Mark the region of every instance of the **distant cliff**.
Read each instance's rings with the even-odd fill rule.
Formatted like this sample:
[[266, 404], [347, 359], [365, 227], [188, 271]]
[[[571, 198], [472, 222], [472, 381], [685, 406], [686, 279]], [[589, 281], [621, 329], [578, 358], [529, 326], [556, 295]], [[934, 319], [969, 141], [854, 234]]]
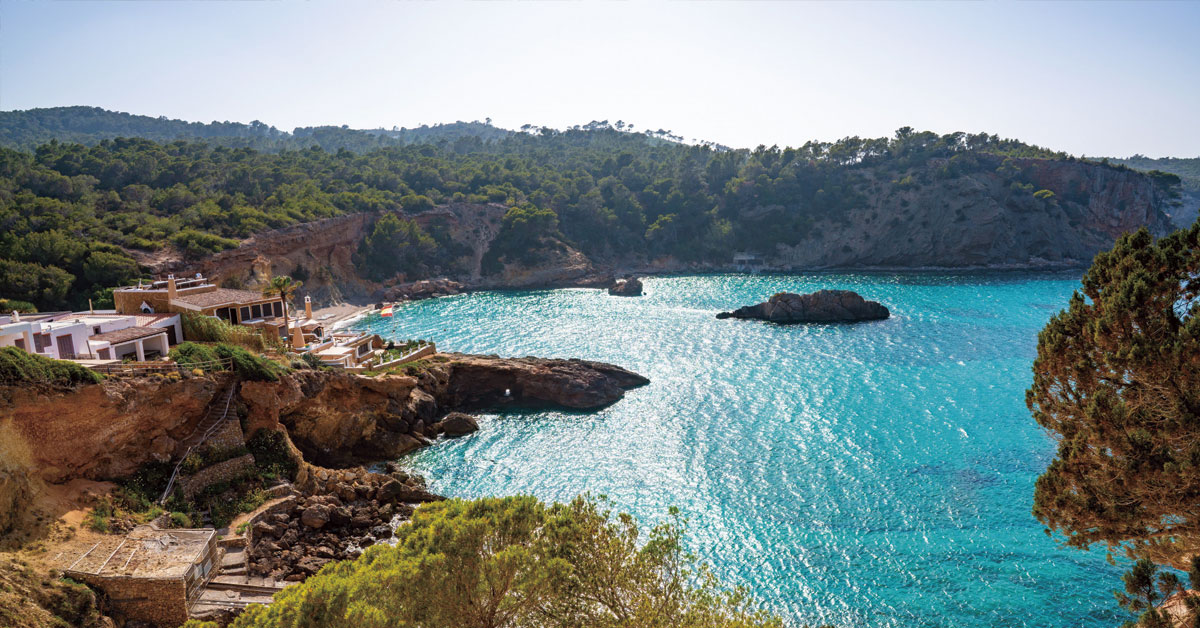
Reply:
[[1122, 233], [1146, 226], [1158, 237], [1172, 230], [1169, 217], [1162, 211], [1166, 198], [1164, 191], [1141, 173], [1080, 161], [1029, 159], [1011, 160], [1010, 166], [1020, 170], [1008, 175], [1001, 173], [1002, 158], [990, 157], [995, 167], [956, 176], [940, 176], [937, 162], [893, 180], [882, 180], [867, 173], [863, 205], [848, 212], [843, 219], [817, 222], [810, 237], [765, 253], [770, 264], [786, 268], [835, 268], [1006, 267], [1037, 268], [1087, 265], [1096, 253], [1109, 247]]

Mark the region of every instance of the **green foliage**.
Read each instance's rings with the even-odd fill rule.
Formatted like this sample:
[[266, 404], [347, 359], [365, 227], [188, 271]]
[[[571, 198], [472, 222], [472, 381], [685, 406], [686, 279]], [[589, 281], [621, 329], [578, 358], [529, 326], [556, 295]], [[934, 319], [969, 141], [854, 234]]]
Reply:
[[1130, 543], [1143, 554], [1178, 560], [1200, 549], [1200, 513], [1192, 496], [1200, 492], [1200, 268], [1200, 222], [1156, 241], [1144, 230], [1121, 237], [1111, 251], [1099, 253], [1084, 278], [1082, 293], [1073, 294], [1068, 309], [1052, 318], [1040, 335], [1033, 383], [1026, 400], [1038, 423], [1061, 437], [1056, 458], [1037, 483], [1033, 513], [1051, 529], [1065, 533], [1068, 544], [1082, 548], [1099, 541], [1111, 545]]
[[374, 545], [358, 560], [328, 564], [319, 574], [278, 594], [272, 606], [251, 608], [232, 623], [235, 628], [319, 628], [348, 625], [370, 628], [409, 625], [437, 628], [486, 628], [506, 626], [665, 628], [669, 626], [740, 628], [782, 625], [777, 619], [755, 610], [743, 591], [723, 589], [709, 570], [682, 549], [683, 524], [675, 514], [669, 522], [653, 527], [644, 540], [630, 515], [612, 516], [595, 501], [581, 497], [568, 504], [545, 505], [530, 496], [473, 500], [452, 500], [425, 505], [417, 510], [411, 522], [397, 529], [397, 546]]
[[181, 322], [184, 338], [190, 341], [226, 343], [238, 345], [252, 351], [261, 352], [267, 349], [267, 341], [258, 330], [245, 326], [233, 324], [221, 319], [192, 312], [186, 312], [181, 315]]
[[178, 364], [184, 366], [202, 365], [208, 368], [213, 368], [210, 363], [217, 362], [219, 358], [213, 346], [189, 341], [186, 341], [172, 348], [169, 353], [169, 357]]
[[260, 429], [247, 441], [247, 448], [254, 456], [256, 464], [264, 474], [270, 474], [277, 478], [294, 479], [298, 468], [298, 463], [287, 446], [287, 435], [280, 431]]
[[29, 302], [5, 298], [0, 298], [0, 314], [9, 313], [16, 311], [20, 313], [33, 313], [37, 312], [36, 306]]
[[185, 367], [196, 365], [208, 370], [217, 370], [214, 366], [208, 363], [228, 359], [232, 360], [232, 368], [241, 378], [251, 381], [277, 381], [279, 377], [287, 372], [287, 368], [271, 359], [253, 354], [242, 347], [225, 343], [210, 345], [187, 341], [173, 347], [168, 356], [177, 363]]
[[94, 371], [73, 362], [48, 358], [28, 353], [15, 347], [0, 348], [0, 385], [19, 385], [33, 383], [67, 387], [83, 384], [91, 384], [100, 382], [102, 377]]
[[223, 359], [227, 358], [232, 359], [233, 370], [242, 378], [249, 381], [277, 381], [279, 377], [287, 373], [288, 369], [282, 365], [268, 358], [255, 355], [238, 346], [221, 343], [215, 346], [215, 351], [218, 357]]
[[[995, 171], [1015, 183], [1022, 177], [1022, 158], [1064, 159], [1068, 156], [985, 133], [940, 135], [903, 128], [890, 138], [850, 138], [786, 148], [760, 146], [752, 150], [684, 144], [667, 131], [643, 132], [601, 121], [560, 131], [532, 128], [514, 134], [478, 122], [419, 129], [360, 131], [330, 127], [298, 129], [290, 136], [260, 123], [203, 125], [138, 117], [86, 108], [0, 112], [0, 142], [29, 152], [0, 149], [0, 225], [0, 293], [48, 309], [85, 306], [87, 297], [102, 299], [105, 283], [125, 283], [137, 269], [128, 251], [176, 246], [190, 258], [211, 255], [255, 234], [303, 222], [354, 213], [420, 212], [440, 202], [501, 203], [509, 207], [486, 268], [500, 269], [502, 260], [535, 261], [568, 243], [591, 256], [620, 260], [632, 255], [672, 255], [687, 261], [726, 260], [730, 250], [773, 250], [776, 244], [795, 244], [810, 236], [813, 223], [843, 220], [867, 198], [864, 189], [871, 180], [911, 182]], [[448, 228], [426, 214], [422, 227], [381, 217], [355, 257], [364, 274], [376, 279], [462, 271], [472, 252], [451, 241]], [[53, 138], [76, 143], [28, 143]]]
[[189, 258], [199, 258], [231, 248], [235, 248], [238, 244], [237, 240], [223, 237], [191, 229], [186, 229], [178, 232], [171, 237], [171, 242], [183, 252]]
[[1045, 200], [1054, 199], [1055, 195], [1053, 191], [1046, 189], [1040, 189], [1033, 194], [1034, 198], [1041, 200]]
[[379, 219], [360, 245], [356, 259], [360, 272], [366, 276], [376, 280], [388, 279], [399, 273], [410, 275], [416, 274], [425, 267], [436, 247], [435, 241], [418, 225], [413, 221], [399, 217], [389, 212]]

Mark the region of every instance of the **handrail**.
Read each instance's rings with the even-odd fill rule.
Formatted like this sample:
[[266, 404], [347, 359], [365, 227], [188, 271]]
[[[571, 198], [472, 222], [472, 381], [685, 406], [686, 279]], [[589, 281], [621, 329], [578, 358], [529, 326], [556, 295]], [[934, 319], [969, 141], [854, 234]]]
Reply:
[[107, 375], [137, 375], [153, 373], [171, 372], [188, 373], [197, 368], [210, 370], [227, 369], [232, 366], [232, 358], [223, 358], [217, 360], [193, 363], [184, 365], [173, 362], [154, 363], [146, 362], [108, 364], [100, 365], [84, 365], [92, 370]]
[[[164, 504], [173, 490], [175, 482], [184, 463], [194, 448], [204, 443], [216, 432], [217, 428], [222, 427], [228, 418], [228, 413], [238, 380], [234, 380], [229, 386], [226, 396], [225, 405], [221, 417], [208, 428], [197, 442], [187, 448], [175, 466], [166, 488], [158, 501], [159, 506]], [[185, 440], [191, 439], [195, 434], [194, 430]]]

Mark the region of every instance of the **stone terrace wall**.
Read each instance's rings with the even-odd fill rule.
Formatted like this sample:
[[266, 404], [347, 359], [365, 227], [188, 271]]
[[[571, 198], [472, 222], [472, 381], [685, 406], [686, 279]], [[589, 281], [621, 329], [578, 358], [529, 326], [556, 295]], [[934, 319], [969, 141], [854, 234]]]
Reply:
[[115, 578], [68, 572], [69, 576], [102, 590], [107, 595], [116, 614], [123, 615], [126, 620], [136, 620], [150, 622], [163, 628], [180, 626], [188, 620], [186, 589], [183, 578], [163, 579], [121, 577]]
[[245, 439], [239, 422], [236, 418], [232, 418], [225, 421], [224, 425], [212, 436], [205, 442], [205, 446], [217, 451], [225, 451], [239, 449], [245, 446]]
[[237, 479], [253, 469], [255, 462], [253, 455], [245, 453], [245, 455], [218, 463], [201, 470], [194, 474], [183, 479], [181, 484], [185, 497], [190, 499], [208, 486]]

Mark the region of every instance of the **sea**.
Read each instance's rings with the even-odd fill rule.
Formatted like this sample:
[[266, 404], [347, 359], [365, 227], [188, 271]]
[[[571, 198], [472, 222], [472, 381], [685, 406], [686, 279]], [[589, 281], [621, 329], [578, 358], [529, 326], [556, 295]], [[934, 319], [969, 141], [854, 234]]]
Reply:
[[[1124, 565], [1108, 563], [1104, 550], [1067, 549], [1031, 515], [1035, 481], [1055, 456], [1055, 440], [1035, 423], [1024, 402], [1040, 329], [1066, 305], [1081, 276], [1077, 273], [922, 273], [670, 276], [646, 278], [644, 297], [617, 297], [592, 289], [477, 292], [402, 305], [391, 319], [370, 315], [355, 326], [395, 340], [429, 339], [442, 351], [600, 360], [631, 368], [652, 382], [597, 412], [525, 411], [481, 414], [480, 431], [405, 455], [401, 463], [426, 475], [435, 491], [455, 498], [527, 494], [549, 501], [566, 501], [583, 492], [604, 496], [646, 525], [664, 520], [673, 506], [688, 520], [687, 548], [707, 562], [726, 583], [746, 586], [757, 600], [792, 626], [1014, 628], [1114, 626], [1129, 618], [1113, 601]], [[891, 309], [889, 320], [854, 324], [780, 325], [758, 321], [715, 319], [715, 313], [766, 300], [777, 291], [809, 292], [821, 289], [850, 289]]]

